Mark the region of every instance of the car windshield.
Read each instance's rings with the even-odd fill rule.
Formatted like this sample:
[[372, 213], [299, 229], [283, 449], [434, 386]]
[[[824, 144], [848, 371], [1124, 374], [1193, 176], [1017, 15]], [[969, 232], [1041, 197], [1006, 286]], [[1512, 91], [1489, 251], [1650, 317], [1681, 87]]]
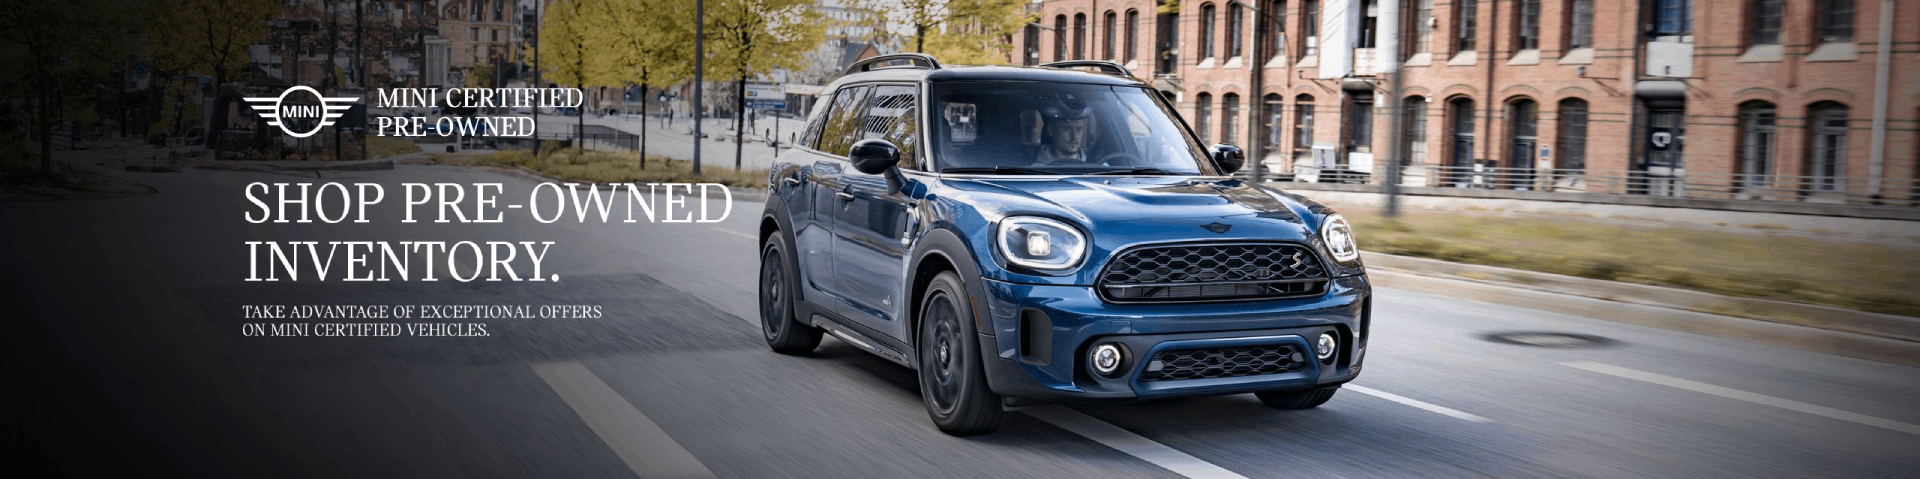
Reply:
[[942, 172], [1020, 174], [1114, 174], [1193, 175], [1210, 174], [1214, 171], [1201, 146], [1182, 130], [1162, 101], [1156, 101], [1151, 90], [1132, 86], [1023, 82], [954, 82], [933, 84], [930, 119], [934, 124], [933, 154]]

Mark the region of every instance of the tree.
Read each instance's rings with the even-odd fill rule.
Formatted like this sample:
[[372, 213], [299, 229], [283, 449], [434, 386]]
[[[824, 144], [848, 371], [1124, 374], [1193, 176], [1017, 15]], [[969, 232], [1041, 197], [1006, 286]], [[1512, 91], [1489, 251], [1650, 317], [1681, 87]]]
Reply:
[[[544, 80], [563, 85], [570, 84], [584, 91], [592, 78], [589, 63], [598, 56], [590, 47], [604, 45], [608, 42], [591, 40], [593, 33], [604, 30], [595, 25], [597, 18], [582, 11], [582, 2], [596, 0], [555, 0], [546, 7], [539, 32], [539, 43], [546, 47], [543, 52]], [[579, 112], [577, 135], [583, 135], [586, 105], [582, 104]], [[584, 138], [576, 138], [576, 144], [583, 144]]]
[[736, 153], [736, 171], [742, 167], [745, 126], [745, 83], [749, 79], [777, 68], [795, 69], [801, 66], [806, 51], [811, 49], [824, 38], [825, 25], [811, 0], [719, 0], [705, 16], [710, 45], [707, 73], [735, 78], [736, 84]]
[[[266, 22], [280, 13], [278, 5], [270, 0], [157, 0], [149, 4], [153, 9], [147, 34], [153, 45], [152, 58], [162, 68], [179, 72], [196, 72], [213, 78], [215, 90], [227, 84], [229, 79], [243, 72], [251, 62], [249, 46], [267, 41]], [[218, 129], [209, 124], [209, 147], [220, 147]], [[216, 107], [210, 101], [204, 108]]]
[[606, 35], [598, 36], [596, 46], [603, 54], [598, 55], [590, 73], [602, 83], [620, 85], [635, 84], [640, 86], [640, 97], [643, 119], [640, 130], [639, 165], [642, 170], [646, 167], [647, 135], [646, 131], [647, 89], [649, 85], [665, 85], [677, 83], [691, 76], [693, 33], [691, 29], [693, 13], [685, 2], [666, 0], [601, 0], [602, 13], [613, 28], [605, 29]]
[[27, 104], [40, 146], [41, 170], [47, 174], [53, 171], [51, 155], [53, 125], [81, 104], [81, 100], [94, 92], [93, 86], [107, 73], [109, 64], [124, 59], [126, 37], [135, 26], [127, 10], [102, 0], [16, 0], [0, 12], [0, 59], [9, 66], [2, 75], [26, 85], [33, 97]]
[[1008, 64], [1013, 47], [1012, 36], [1032, 20], [1025, 11], [1026, 2], [1021, 0], [948, 0], [946, 4], [945, 15], [936, 26], [923, 31], [924, 51], [946, 62], [960, 64], [993, 65]]

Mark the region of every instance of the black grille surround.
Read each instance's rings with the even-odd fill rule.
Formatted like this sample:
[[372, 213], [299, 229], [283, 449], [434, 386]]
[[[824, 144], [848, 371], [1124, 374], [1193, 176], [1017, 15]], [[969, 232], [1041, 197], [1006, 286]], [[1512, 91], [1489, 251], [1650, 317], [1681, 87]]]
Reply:
[[1305, 353], [1290, 345], [1257, 346], [1176, 350], [1158, 351], [1150, 358], [1138, 378], [1143, 382], [1223, 378], [1276, 374], [1303, 371], [1308, 364]]
[[1099, 278], [1096, 288], [1107, 301], [1140, 303], [1257, 300], [1317, 296], [1325, 291], [1329, 276], [1317, 255], [1308, 246], [1286, 243], [1237, 243], [1219, 244], [1158, 245], [1134, 248], [1115, 255]]

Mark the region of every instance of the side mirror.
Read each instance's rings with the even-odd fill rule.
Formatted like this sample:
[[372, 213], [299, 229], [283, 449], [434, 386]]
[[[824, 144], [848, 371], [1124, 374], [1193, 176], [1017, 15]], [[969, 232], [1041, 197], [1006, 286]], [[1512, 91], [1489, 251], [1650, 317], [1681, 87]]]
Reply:
[[856, 171], [871, 175], [885, 175], [890, 191], [900, 191], [904, 185], [897, 165], [900, 158], [899, 149], [889, 141], [882, 139], [866, 139], [854, 143], [847, 154]]
[[1244, 153], [1242, 149], [1236, 146], [1221, 144], [1215, 144], [1209, 148], [1209, 153], [1213, 160], [1224, 174], [1231, 174], [1241, 169], [1244, 164]]

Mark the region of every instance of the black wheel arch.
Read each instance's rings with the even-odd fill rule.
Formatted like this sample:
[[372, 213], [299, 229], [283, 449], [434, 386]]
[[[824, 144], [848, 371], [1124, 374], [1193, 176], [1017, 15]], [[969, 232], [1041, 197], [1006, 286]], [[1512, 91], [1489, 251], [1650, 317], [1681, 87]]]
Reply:
[[[925, 233], [919, 241], [914, 244], [907, 277], [910, 281], [911, 301], [909, 331], [918, 331], [921, 323], [920, 306], [930, 282], [940, 271], [954, 271], [968, 294], [969, 306], [976, 332], [990, 336], [994, 334], [993, 324], [988, 312], [985, 287], [980, 279], [982, 270], [975, 261], [973, 251], [961, 236], [949, 229], [936, 227]], [[911, 334], [913, 348], [918, 351], [919, 334]]]

